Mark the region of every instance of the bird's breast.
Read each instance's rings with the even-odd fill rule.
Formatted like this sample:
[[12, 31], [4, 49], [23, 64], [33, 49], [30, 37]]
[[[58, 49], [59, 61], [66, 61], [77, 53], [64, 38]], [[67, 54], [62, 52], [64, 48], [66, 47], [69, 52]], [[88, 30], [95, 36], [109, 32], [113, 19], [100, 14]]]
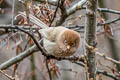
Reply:
[[54, 56], [59, 57], [64, 57], [71, 56], [75, 53], [70, 51], [72, 50], [70, 50], [66, 49], [68, 48], [57, 46], [56, 44], [56, 48], [54, 52]]

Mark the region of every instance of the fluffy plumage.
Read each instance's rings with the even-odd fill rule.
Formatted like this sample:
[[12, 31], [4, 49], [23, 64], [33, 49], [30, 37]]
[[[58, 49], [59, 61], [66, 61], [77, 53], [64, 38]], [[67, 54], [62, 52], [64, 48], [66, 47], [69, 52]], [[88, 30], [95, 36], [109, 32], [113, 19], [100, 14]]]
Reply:
[[53, 55], [57, 57], [64, 57], [73, 55], [76, 51], [80, 43], [80, 34], [77, 32], [70, 29], [68, 29], [64, 27], [49, 27], [51, 28], [41, 29], [40, 32], [42, 35], [44, 39], [43, 40], [43, 45], [45, 49], [48, 53]]

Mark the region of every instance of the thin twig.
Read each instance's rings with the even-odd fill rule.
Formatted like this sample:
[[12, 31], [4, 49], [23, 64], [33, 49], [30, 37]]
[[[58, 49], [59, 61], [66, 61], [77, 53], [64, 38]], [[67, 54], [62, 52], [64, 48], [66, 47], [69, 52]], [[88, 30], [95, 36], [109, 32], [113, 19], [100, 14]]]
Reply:
[[25, 30], [18, 27], [16, 27], [17, 29], [29, 35], [32, 39], [40, 51], [42, 51], [42, 53], [44, 56], [48, 56], [47, 55], [45, 51], [41, 46], [40, 44], [39, 46], [39, 42], [37, 40], [30, 32], [26, 31]]
[[108, 20], [103, 23], [98, 23], [97, 26], [99, 26], [107, 24], [111, 24], [116, 22], [120, 20], [120, 17], [118, 17], [118, 18], [110, 20]]
[[71, 60], [71, 62], [83, 67], [85, 67], [85, 64], [81, 62], [72, 62]]
[[16, 79], [11, 76], [5, 73], [4, 71], [0, 70], [0, 74], [1, 73], [7, 77], [7, 78], [11, 80], [15, 80]]
[[50, 71], [49, 66], [46, 58], [46, 67], [48, 71], [49, 77], [50, 80], [52, 80], [51, 72]]
[[56, 25], [54, 26], [60, 26], [65, 20], [68, 16], [67, 13], [66, 8], [64, 4], [64, 1], [66, 0], [61, 0], [60, 8], [61, 14], [60, 18], [57, 22], [56, 20]]
[[32, 3], [32, 0], [25, 0], [24, 4], [25, 8], [26, 16], [28, 25], [30, 25], [30, 21], [29, 17], [30, 11], [30, 7]]
[[120, 65], [120, 61], [118, 61], [107, 56], [103, 53], [96, 52], [96, 54], [100, 56], [105, 58], [107, 60], [113, 62], [113, 63], [118, 64]]
[[36, 80], [35, 67], [35, 58], [34, 60], [35, 57], [33, 53], [30, 58], [31, 64], [31, 69], [32, 75], [31, 76], [32, 80]]
[[97, 70], [97, 74], [102, 74], [111, 78], [115, 80], [120, 80], [120, 78], [117, 78], [116, 76], [105, 71], [99, 70]]
[[82, 7], [86, 2], [88, 0], [80, 0], [79, 2], [75, 4], [70, 8], [66, 10], [64, 6], [61, 6], [61, 9], [62, 13], [61, 11], [62, 15], [58, 21], [57, 20], [56, 26], [61, 26], [59, 25], [63, 24], [67, 17], [71, 15], [77, 11], [78, 10], [82, 9]]
[[54, 14], [54, 15], [50, 23], [49, 27], [50, 27], [54, 20], [55, 19], [58, 8], [59, 8], [60, 0], [58, 0], [57, 6], [55, 11]]
[[12, 7], [12, 22], [11, 23], [13, 27], [14, 19], [14, 10], [15, 0], [13, 0]]
[[110, 9], [106, 8], [98, 8], [98, 11], [105, 12], [113, 13], [116, 14], [120, 14], [120, 11]]
[[[105, 71], [99, 70], [98, 71], [97, 69], [96, 74], [100, 75], [98, 74], [101, 74], [111, 78], [115, 80], [120, 80], [120, 79], [116, 77], [116, 76]], [[81, 63], [78, 63], [76, 62], [74, 63], [83, 67], [85, 67], [85, 64], [83, 62], [81, 66]]]

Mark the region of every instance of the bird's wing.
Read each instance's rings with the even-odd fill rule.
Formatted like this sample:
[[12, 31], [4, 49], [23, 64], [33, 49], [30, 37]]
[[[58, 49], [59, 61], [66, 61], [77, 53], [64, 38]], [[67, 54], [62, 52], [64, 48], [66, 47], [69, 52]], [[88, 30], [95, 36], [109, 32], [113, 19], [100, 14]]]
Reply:
[[42, 29], [39, 31], [42, 35], [43, 37], [49, 40], [54, 42], [55, 40], [56, 42], [56, 39], [63, 31], [67, 29], [68, 28], [65, 28], [60, 26], [58, 27], [51, 27], [43, 29]]
[[[35, 15], [29, 14], [30, 21], [36, 25], [41, 27], [42, 28], [47, 28], [48, 26], [39, 19], [34, 16]], [[26, 17], [26, 16], [25, 12], [19, 12], [19, 16], [20, 15], [24, 17]]]
[[51, 28], [40, 29], [39, 31], [43, 37], [49, 40], [51, 40], [52, 36], [55, 36], [53, 35], [54, 27], [49, 27]]
[[44, 38], [43, 41], [43, 45], [46, 51], [51, 54], [53, 53], [56, 46], [56, 43], [55, 42], [51, 42], [50, 40]]

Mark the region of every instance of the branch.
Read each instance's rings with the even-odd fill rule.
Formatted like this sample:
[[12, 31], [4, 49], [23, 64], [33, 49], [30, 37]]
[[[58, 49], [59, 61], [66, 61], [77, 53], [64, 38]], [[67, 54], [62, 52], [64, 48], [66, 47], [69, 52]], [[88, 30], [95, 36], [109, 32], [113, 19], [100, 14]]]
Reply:
[[[30, 29], [34, 31], [35, 30], [39, 30], [41, 28], [37, 27], [32, 26], [32, 27], [24, 25], [13, 25], [15, 26], [2, 24], [0, 26], [0, 34], [8, 33], [12, 31], [16, 32], [17, 30], [18, 29], [14, 26], [20, 27], [20, 28], [25, 30], [27, 31], [31, 30]], [[84, 26], [80, 26], [82, 25], [78, 26], [80, 25], [76, 25], [72, 26], [69, 26], [65, 27], [79, 32], [80, 32], [80, 30], [84, 29]]]
[[[82, 0], [77, 3], [78, 4], [72, 5], [74, 6], [69, 9], [67, 11], [64, 5], [61, 5], [60, 7], [62, 14], [59, 20], [57, 21], [55, 22], [57, 22], [56, 25], [57, 26], [61, 26], [59, 25], [63, 24], [67, 17], [71, 15], [76, 12], [76, 11], [81, 9], [84, 4], [85, 4], [87, 0]], [[44, 28], [48, 27], [48, 26], [34, 16], [30, 14], [29, 15], [30, 21], [36, 25], [42, 27], [40, 28]], [[24, 17], [27, 15], [23, 12], [19, 12], [21, 16], [22, 15]], [[50, 3], [49, 0], [48, 1], [48, 3]], [[55, 1], [56, 1], [57, 0], [55, 0]]]
[[39, 43], [35, 37], [34, 38], [34, 34], [33, 36], [30, 32], [25, 31], [25, 30], [20, 28], [16, 26], [17, 29], [29, 35], [32, 39], [37, 47], [42, 53], [42, 55], [47, 56], [47, 54], [45, 53], [47, 53]]
[[[120, 12], [120, 11], [116, 10], [114, 10], [106, 8], [97, 8], [97, 11], [104, 12], [113, 13], [114, 14], [118, 14], [119, 16]], [[83, 6], [81, 9], [85, 9], [87, 8]]]
[[67, 10], [67, 15], [70, 15], [74, 13], [78, 10], [83, 9], [83, 5], [85, 4], [87, 0], [82, 0], [80, 1]]
[[[80, 1], [74, 5], [69, 9], [67, 10], [63, 10], [62, 15], [60, 19], [61, 20], [56, 21], [59, 22], [55, 25], [57, 26], [61, 26], [59, 25], [63, 24], [67, 17], [71, 15], [76, 12], [76, 11], [81, 9], [84, 4], [85, 4], [87, 0], [82, 0]], [[64, 8], [63, 7], [65, 6], [63, 6], [62, 5], [62, 9], [66, 9]]]
[[32, 73], [31, 78], [32, 80], [36, 80], [36, 76], [35, 69], [36, 69], [35, 64], [35, 57], [33, 53], [30, 57], [31, 67], [31, 71]]
[[5, 69], [18, 62], [19, 62], [25, 58], [30, 55], [34, 52], [39, 51], [35, 49], [37, 48], [34, 44], [33, 46], [29, 48], [25, 51], [14, 57], [5, 62], [0, 65], [0, 70], [1, 70]]
[[[29, 14], [29, 17], [30, 21], [36, 25], [41, 28], [47, 28], [48, 26], [39, 19], [34, 16], [35, 15]], [[26, 17], [26, 16], [25, 12], [19, 12], [18, 16], [19, 15], [20, 15], [24, 17]]]
[[[95, 49], [96, 45], [96, 21], [97, 7], [97, 1], [99, 0], [88, 0], [86, 4], [87, 4], [86, 7], [86, 21], [85, 25], [86, 23], [85, 30], [85, 42], [84, 40], [85, 44], [85, 50], [87, 52], [85, 52], [87, 56], [86, 57], [88, 72], [87, 76], [88, 74], [88, 80], [96, 80], [96, 57], [94, 49]], [[90, 47], [86, 46], [86, 45], [87, 43], [89, 46]]]
[[[109, 77], [115, 80], [120, 80], [119, 78], [116, 78], [118, 77], [105, 71], [99, 70], [98, 71], [97, 69], [96, 74], [100, 75], [98, 74], [101, 74], [105, 76]], [[72, 62], [83, 67], [85, 67], [85, 64], [83, 63]]]
[[0, 24], [0, 29], [6, 29], [17, 30], [17, 28], [13, 26], [17, 26], [21, 28], [27, 30], [31, 30], [29, 29], [35, 30], [40, 29], [36, 27], [36, 29], [33, 25], [33, 27], [22, 25], [16, 25], [12, 26], [12, 25]]
[[57, 6], [55, 12], [54, 13], [54, 17], [53, 15], [52, 21], [51, 21], [49, 26], [51, 26], [51, 25], [54, 20], [56, 16], [56, 14], [60, 4], [60, 0], [58, 0]]
[[15, 78], [14, 78], [11, 76], [10, 76], [3, 71], [1, 69], [0, 72], [1, 73], [9, 79], [11, 80], [15, 80]]
[[64, 23], [67, 17], [67, 13], [66, 8], [64, 4], [64, 1], [66, 0], [61, 0], [60, 8], [61, 14], [60, 18], [57, 22], [56, 20], [56, 25], [54, 26], [59, 26]]
[[[35, 45], [34, 45], [25, 51], [16, 56], [16, 57], [14, 57], [3, 63], [0, 65], [0, 71], [1, 69], [5, 69], [9, 67], [12, 65], [24, 59], [25, 58], [30, 55], [34, 52], [38, 51], [38, 49], [41, 51], [42, 55], [43, 55], [48, 58], [47, 59], [51, 59], [52, 58], [52, 59], [56, 59], [56, 60], [70, 60], [71, 61], [72, 60], [72, 61], [83, 61], [84, 62], [84, 60], [83, 57], [69, 57], [69, 58], [56, 57], [52, 55], [49, 55], [45, 53], [48, 53], [43, 49], [42, 46], [39, 45], [41, 41], [38, 41], [34, 38], [35, 37], [28, 32], [20, 28], [16, 27], [18, 30], [21, 30], [23, 32], [27, 34], [33, 39], [33, 41], [34, 41]], [[37, 49], [37, 48], [39, 48]], [[36, 46], [37, 46], [37, 47]]]
[[[72, 13], [78, 10], [82, 9], [86, 9], [86, 7], [79, 6], [81, 5], [78, 3], [83, 3], [81, 2], [85, 3], [83, 2], [88, 0], [81, 0], [81, 1], [77, 3], [74, 5], [73, 4], [73, 8], [72, 6], [68, 11], [69, 14], [69, 11]], [[107, 12], [115, 14], [120, 14], [120, 11], [115, 10], [106, 8], [99, 8], [96, 10], [103, 12]], [[55, 6], [57, 5], [57, 0], [48, 0], [48, 3]], [[37, 1], [44, 2], [46, 1], [38, 0], [34, 0]], [[78, 8], [77, 6], [78, 4]], [[75, 7], [75, 5], [76, 5], [76, 6]]]
[[100, 56], [109, 61], [114, 62], [112, 63], [119, 64], [120, 66], [120, 61], [118, 61], [107, 56], [103, 53], [96, 52], [96, 54]]
[[111, 24], [116, 22], [120, 20], [120, 17], [118, 17], [118, 18], [110, 20], [108, 20], [103, 23], [98, 23], [97, 26], [99, 26], [107, 24]]
[[46, 61], [45, 65], [46, 64], [47, 71], [48, 69], [49, 79], [52, 80], [52, 77], [49, 67], [47, 60]]
[[[118, 77], [114, 75], [105, 71], [99, 70], [98, 71], [97, 69], [96, 74], [100, 75], [98, 74], [101, 74], [105, 76], [109, 77], [115, 80], [120, 80], [119, 78], [116, 78]], [[85, 64], [84, 63], [80, 63], [74, 62], [74, 63], [83, 67], [85, 67]]]
[[106, 8], [98, 8], [98, 11], [105, 12], [113, 13], [116, 14], [120, 14], [120, 11], [110, 9]]
[[[29, 48], [25, 51], [14, 57], [5, 62], [0, 65], [0, 70], [6, 69], [16, 63], [21, 61], [25, 58], [32, 54], [33, 52], [37, 52], [38, 50], [36, 46], [37, 45], [33, 45], [33, 46]], [[62, 58], [58, 58], [51, 55], [47, 55], [47, 58], [51, 59], [55, 59], [60, 61], [61, 60], [67, 60], [75, 62], [73, 61], [79, 61], [84, 62], [83, 57], [84, 56], [77, 57], [73, 56], [75, 57]], [[40, 41], [39, 42], [40, 44]]]
[[31, 26], [18, 25], [12, 25], [14, 26], [10, 25], [0, 24], [0, 35], [1, 35], [11, 32], [17, 32], [18, 30], [15, 26], [19, 27], [26, 30], [26, 31], [30, 31], [30, 29], [34, 31], [35, 30], [39, 30], [40, 28], [35, 26], [29, 27]]
[[116, 77], [116, 76], [109, 73], [105, 71], [101, 71], [99, 70], [98, 69], [97, 74], [102, 74], [111, 78], [115, 80], [120, 80], [120, 79]]
[[[56, 6], [57, 5], [57, 1], [59, 0], [47, 0], [49, 4]], [[45, 0], [34, 0], [32, 1], [36, 1], [44, 3], [47, 1]]]

